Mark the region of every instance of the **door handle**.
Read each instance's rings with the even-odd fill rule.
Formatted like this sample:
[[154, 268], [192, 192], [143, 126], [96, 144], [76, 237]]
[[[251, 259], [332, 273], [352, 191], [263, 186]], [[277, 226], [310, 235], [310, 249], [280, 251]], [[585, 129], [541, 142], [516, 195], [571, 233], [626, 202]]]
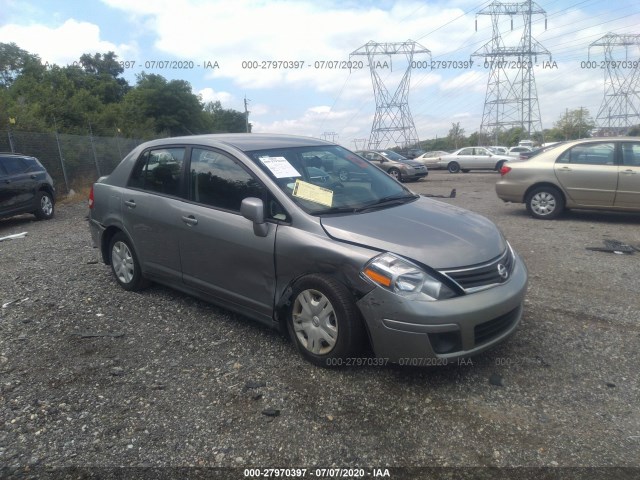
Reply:
[[568, 167], [564, 166], [565, 167], [562, 167], [558, 170], [561, 171], [572, 171], [572, 169]]
[[136, 206], [136, 205], [135, 201], [131, 200], [127, 200], [129, 201], [124, 201], [124, 204], [129, 207], [131, 208], [135, 208]]
[[631, 169], [628, 169], [623, 171], [620, 173], [627, 174], [636, 174], [637, 172]]
[[183, 221], [184, 222], [189, 225], [191, 226], [196, 225], [198, 224], [198, 220], [192, 215], [188, 215], [190, 216], [183, 216], [181, 217]]

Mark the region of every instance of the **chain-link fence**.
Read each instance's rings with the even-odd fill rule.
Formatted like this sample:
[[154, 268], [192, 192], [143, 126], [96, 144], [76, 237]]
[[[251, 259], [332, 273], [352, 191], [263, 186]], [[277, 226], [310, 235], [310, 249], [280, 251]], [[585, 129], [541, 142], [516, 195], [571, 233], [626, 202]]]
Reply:
[[0, 151], [26, 154], [38, 158], [48, 171], [54, 180], [58, 193], [67, 193], [72, 189], [78, 189], [88, 186], [100, 176], [109, 174], [127, 154], [144, 140], [115, 137], [104, 137], [49, 133], [39, 133], [8, 130], [0, 138]]

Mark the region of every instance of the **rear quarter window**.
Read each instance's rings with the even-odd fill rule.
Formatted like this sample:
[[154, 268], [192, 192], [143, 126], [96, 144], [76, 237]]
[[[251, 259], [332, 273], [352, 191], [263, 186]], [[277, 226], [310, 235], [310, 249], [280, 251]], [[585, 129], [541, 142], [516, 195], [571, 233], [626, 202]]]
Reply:
[[27, 162], [23, 158], [15, 157], [6, 157], [1, 160], [4, 168], [8, 175], [14, 175], [24, 173], [27, 171], [28, 167]]

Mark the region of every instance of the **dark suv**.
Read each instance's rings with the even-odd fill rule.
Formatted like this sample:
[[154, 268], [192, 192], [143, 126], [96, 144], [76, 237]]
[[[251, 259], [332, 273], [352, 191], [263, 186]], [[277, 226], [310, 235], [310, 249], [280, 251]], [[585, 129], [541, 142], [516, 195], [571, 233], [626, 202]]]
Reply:
[[31, 156], [11, 153], [0, 153], [0, 218], [26, 213], [32, 213], [39, 219], [51, 219], [54, 214], [54, 195], [55, 191], [52, 178], [43, 166], [36, 158]]

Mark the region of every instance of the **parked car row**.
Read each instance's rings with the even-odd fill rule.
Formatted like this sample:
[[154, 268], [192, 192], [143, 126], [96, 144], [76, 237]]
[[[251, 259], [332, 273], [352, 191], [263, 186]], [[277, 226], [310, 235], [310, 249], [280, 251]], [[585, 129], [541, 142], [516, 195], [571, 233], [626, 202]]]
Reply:
[[[109, 176], [102, 177], [91, 187], [89, 229], [104, 263], [110, 265], [116, 281], [126, 290], [141, 290], [152, 280], [217, 304], [288, 333], [299, 352], [315, 365], [334, 366], [357, 355], [368, 341], [376, 357], [397, 362], [405, 358], [453, 359], [475, 355], [509, 338], [520, 322], [527, 283], [527, 269], [493, 222], [474, 213], [416, 195], [398, 181], [424, 178], [429, 170], [421, 163], [384, 150], [361, 150], [357, 154], [324, 140], [282, 135], [232, 134], [182, 137], [156, 140], [137, 146]], [[640, 138], [625, 137], [561, 142], [521, 162], [483, 147], [465, 147], [454, 152], [420, 155], [455, 173], [478, 169], [501, 170], [495, 193], [506, 202], [524, 203], [533, 218], [555, 219], [567, 208], [640, 211]], [[1, 216], [29, 212], [44, 219], [53, 217], [54, 192], [52, 179], [35, 157], [0, 153]]]

